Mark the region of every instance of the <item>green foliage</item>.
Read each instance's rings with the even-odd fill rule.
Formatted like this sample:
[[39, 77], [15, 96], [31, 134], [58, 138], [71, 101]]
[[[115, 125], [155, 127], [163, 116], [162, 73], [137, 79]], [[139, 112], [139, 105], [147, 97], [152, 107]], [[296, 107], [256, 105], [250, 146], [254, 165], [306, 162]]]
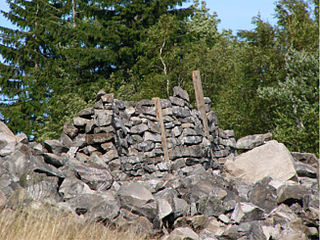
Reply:
[[318, 83], [319, 69], [319, 56], [318, 52], [314, 53], [308, 53], [304, 51], [291, 50], [287, 53], [285, 66], [286, 76], [285, 81], [281, 82], [279, 81], [275, 87], [267, 87], [259, 89], [259, 96], [264, 99], [268, 98], [273, 102], [276, 107], [275, 127], [274, 131], [276, 139], [286, 144], [291, 150], [296, 151], [319, 152], [319, 140], [318, 136], [319, 132], [319, 126], [318, 122], [319, 112], [319, 87]]

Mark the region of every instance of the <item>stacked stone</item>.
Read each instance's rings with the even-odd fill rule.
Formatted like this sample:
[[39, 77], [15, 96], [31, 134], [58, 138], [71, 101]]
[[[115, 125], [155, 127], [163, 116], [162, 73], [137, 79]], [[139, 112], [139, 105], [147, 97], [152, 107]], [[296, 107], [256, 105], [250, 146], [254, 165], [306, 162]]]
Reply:
[[68, 148], [68, 156], [74, 157], [81, 162], [93, 162], [106, 163], [110, 171], [116, 176], [123, 180], [127, 177], [141, 177], [145, 178], [162, 177], [172, 171], [180, 171], [185, 172], [186, 168], [199, 163], [206, 168], [218, 168], [217, 160], [222, 159], [234, 153], [235, 143], [233, 131], [228, 130], [224, 131], [218, 128], [217, 121], [217, 115], [211, 109], [209, 98], [205, 98], [205, 104], [210, 136], [205, 136], [200, 113], [191, 106], [188, 93], [179, 87], [174, 87], [172, 96], [167, 99], [160, 100], [164, 121], [169, 159], [167, 163], [164, 158], [163, 146], [161, 139], [160, 123], [158, 121], [154, 101], [150, 100], [142, 100], [138, 102], [129, 102], [113, 99], [113, 95], [100, 91], [97, 95], [97, 100], [93, 107], [82, 110], [73, 120], [73, 124], [66, 123], [61, 138], [62, 145]]

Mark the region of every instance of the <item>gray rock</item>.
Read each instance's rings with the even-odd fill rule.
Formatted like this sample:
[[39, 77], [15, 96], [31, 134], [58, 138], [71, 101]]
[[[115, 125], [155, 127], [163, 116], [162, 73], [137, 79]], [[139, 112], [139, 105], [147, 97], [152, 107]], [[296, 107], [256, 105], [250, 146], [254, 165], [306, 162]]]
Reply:
[[176, 85], [173, 89], [173, 95], [174, 97], [178, 97], [188, 102], [189, 102], [189, 96], [187, 92], [188, 91], [183, 90], [181, 87], [177, 86]]
[[71, 206], [78, 215], [84, 215], [86, 219], [99, 221], [107, 223], [111, 223], [113, 219], [115, 219], [119, 214], [120, 206], [119, 208], [119, 203], [112, 193], [108, 192], [92, 194], [84, 194], [78, 195], [74, 198], [67, 201], [67, 204]]
[[117, 193], [119, 198], [121, 207], [122, 207], [133, 212], [134, 213], [147, 217], [150, 221], [154, 220], [157, 216], [158, 214], [157, 203], [149, 190], [147, 189], [142, 185], [141, 184], [132, 182], [133, 183], [125, 184], [127, 185], [122, 185]]
[[311, 153], [305, 153], [295, 152], [291, 152], [292, 155], [295, 160], [303, 163], [308, 164], [313, 167], [317, 169], [319, 168], [319, 161], [315, 155]]
[[104, 104], [108, 103], [111, 104], [113, 103], [114, 99], [113, 98], [113, 94], [105, 94], [101, 96], [101, 99]]
[[176, 106], [173, 106], [172, 109], [173, 109], [173, 113], [176, 117], [181, 118], [186, 118], [190, 116], [191, 116], [190, 110], [188, 110], [188, 109]]
[[81, 117], [85, 118], [90, 119], [93, 114], [94, 114], [94, 110], [91, 108], [87, 108], [82, 110], [78, 113], [79, 118], [80, 117]]
[[148, 130], [149, 129], [147, 125], [142, 123], [143, 124], [135, 125], [130, 129], [130, 133], [133, 134], [141, 134]]
[[19, 134], [15, 136], [16, 138], [17, 143], [22, 143], [27, 144], [29, 142], [28, 137], [25, 133], [20, 133], [22, 134]]
[[137, 147], [138, 151], [146, 152], [150, 151], [155, 148], [155, 146], [154, 142], [150, 141], [145, 141], [143, 142], [138, 144]]
[[186, 136], [181, 138], [181, 143], [183, 144], [190, 145], [194, 145], [198, 144], [202, 142], [202, 137], [200, 136]]
[[106, 168], [96, 167], [97, 166], [92, 166], [92, 164], [83, 164], [79, 163], [79, 164], [73, 166], [73, 170], [76, 174], [76, 175], [80, 180], [84, 182], [93, 190], [103, 191], [107, 190], [111, 187], [113, 182], [113, 178], [112, 176]]
[[159, 199], [157, 200], [158, 204], [158, 215], [160, 220], [161, 220], [170, 215], [173, 214], [173, 210], [171, 206], [167, 200], [165, 199]]
[[161, 135], [152, 133], [148, 131], [147, 130], [144, 134], [144, 141], [160, 142], [161, 142]]
[[178, 227], [180, 228], [175, 228], [170, 234], [169, 236], [166, 236], [162, 239], [165, 240], [200, 240], [200, 238], [191, 228], [187, 227]]
[[96, 101], [100, 100], [102, 98], [100, 97], [106, 94], [104, 90], [101, 89], [101, 91], [100, 89], [96, 96]]
[[91, 190], [89, 186], [80, 180], [76, 178], [72, 177], [67, 177], [69, 178], [65, 178], [59, 188], [59, 192], [65, 200], [73, 198], [79, 195], [86, 194], [92, 194], [96, 192], [92, 190]]
[[185, 101], [177, 97], [174, 97], [170, 96], [169, 99], [171, 103], [171, 105], [175, 106], [184, 107], [185, 105]]
[[252, 149], [265, 143], [265, 140], [269, 139], [273, 136], [272, 135], [271, 133], [267, 133], [265, 134], [258, 134], [246, 136], [239, 139], [238, 140], [236, 144], [236, 148], [242, 150], [240, 149], [248, 150]]
[[256, 182], [263, 179], [265, 177], [269, 176], [273, 178], [283, 180], [287, 180], [291, 178], [297, 174], [294, 168], [293, 159], [290, 153], [286, 147], [282, 144], [274, 140], [272, 140], [261, 146], [237, 156], [233, 162], [232, 158], [227, 160], [224, 165], [225, 169], [234, 176], [242, 179], [242, 180], [255, 183]]
[[100, 127], [107, 126], [111, 125], [112, 121], [112, 115], [108, 114], [109, 113], [103, 110], [95, 110], [95, 122], [96, 120], [95, 124]]
[[289, 201], [301, 201], [303, 198], [303, 196], [308, 194], [308, 190], [304, 187], [298, 184], [287, 184], [280, 186], [277, 190], [278, 197], [277, 200], [278, 203], [281, 203]]
[[80, 117], [75, 117], [74, 116], [73, 121], [74, 126], [79, 127], [83, 127], [83, 129], [90, 120]]

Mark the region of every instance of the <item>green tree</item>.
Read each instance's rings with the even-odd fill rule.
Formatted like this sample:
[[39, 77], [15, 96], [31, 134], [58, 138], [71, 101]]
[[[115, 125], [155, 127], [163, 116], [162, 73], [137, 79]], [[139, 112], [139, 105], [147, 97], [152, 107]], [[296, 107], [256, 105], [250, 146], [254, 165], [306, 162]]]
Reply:
[[302, 151], [319, 153], [319, 126], [318, 122], [319, 114], [319, 87], [318, 83], [319, 69], [319, 56], [318, 52], [310, 53], [304, 51], [290, 50], [286, 55], [285, 69], [286, 73], [285, 81], [279, 81], [276, 86], [272, 87], [259, 88], [259, 98], [272, 100], [275, 106], [276, 112], [274, 133], [274, 137], [285, 144], [293, 151]]
[[55, 42], [58, 36], [61, 34], [59, 26], [61, 23], [61, 18], [64, 14], [61, 1], [52, 1], [38, 0], [32, 1], [17, 0], [13, 1], [8, 1], [11, 11], [8, 13], [2, 12], [11, 22], [17, 26], [17, 30], [1, 27], [1, 41], [0, 50], [1, 54], [4, 59], [4, 63], [0, 63], [0, 94], [4, 97], [1, 106], [1, 113], [11, 129], [15, 132], [23, 131], [28, 134], [32, 134], [39, 129], [41, 124], [37, 120], [39, 116], [45, 116], [47, 103], [52, 93], [53, 85], [55, 81], [55, 59], [56, 53]]

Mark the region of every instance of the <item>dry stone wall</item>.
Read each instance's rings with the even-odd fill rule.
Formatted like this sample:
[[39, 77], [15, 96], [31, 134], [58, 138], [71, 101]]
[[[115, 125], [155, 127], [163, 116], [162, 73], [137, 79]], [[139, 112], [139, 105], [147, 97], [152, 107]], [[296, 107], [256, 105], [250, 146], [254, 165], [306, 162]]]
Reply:
[[164, 159], [163, 145], [161, 139], [160, 123], [157, 119], [155, 104], [153, 100], [142, 100], [138, 102], [128, 102], [114, 99], [112, 94], [107, 94], [101, 90], [97, 95], [96, 102], [92, 108], [85, 109], [79, 112], [78, 116], [73, 119], [73, 124], [66, 123], [61, 138], [62, 145], [70, 147], [67, 154], [83, 162], [98, 158], [107, 164], [111, 172], [122, 180], [134, 177], [146, 178], [151, 177], [162, 177], [172, 171], [183, 169], [196, 164], [202, 164], [205, 169], [219, 169], [219, 163], [229, 156], [234, 154], [236, 143], [233, 131], [218, 129], [218, 121], [216, 113], [211, 110], [210, 99], [205, 97], [205, 104], [210, 136], [205, 136], [202, 123], [202, 118], [199, 112], [190, 105], [188, 93], [179, 87], [174, 87], [172, 96], [167, 99], [160, 99], [163, 116], [169, 158], [169, 162]]

